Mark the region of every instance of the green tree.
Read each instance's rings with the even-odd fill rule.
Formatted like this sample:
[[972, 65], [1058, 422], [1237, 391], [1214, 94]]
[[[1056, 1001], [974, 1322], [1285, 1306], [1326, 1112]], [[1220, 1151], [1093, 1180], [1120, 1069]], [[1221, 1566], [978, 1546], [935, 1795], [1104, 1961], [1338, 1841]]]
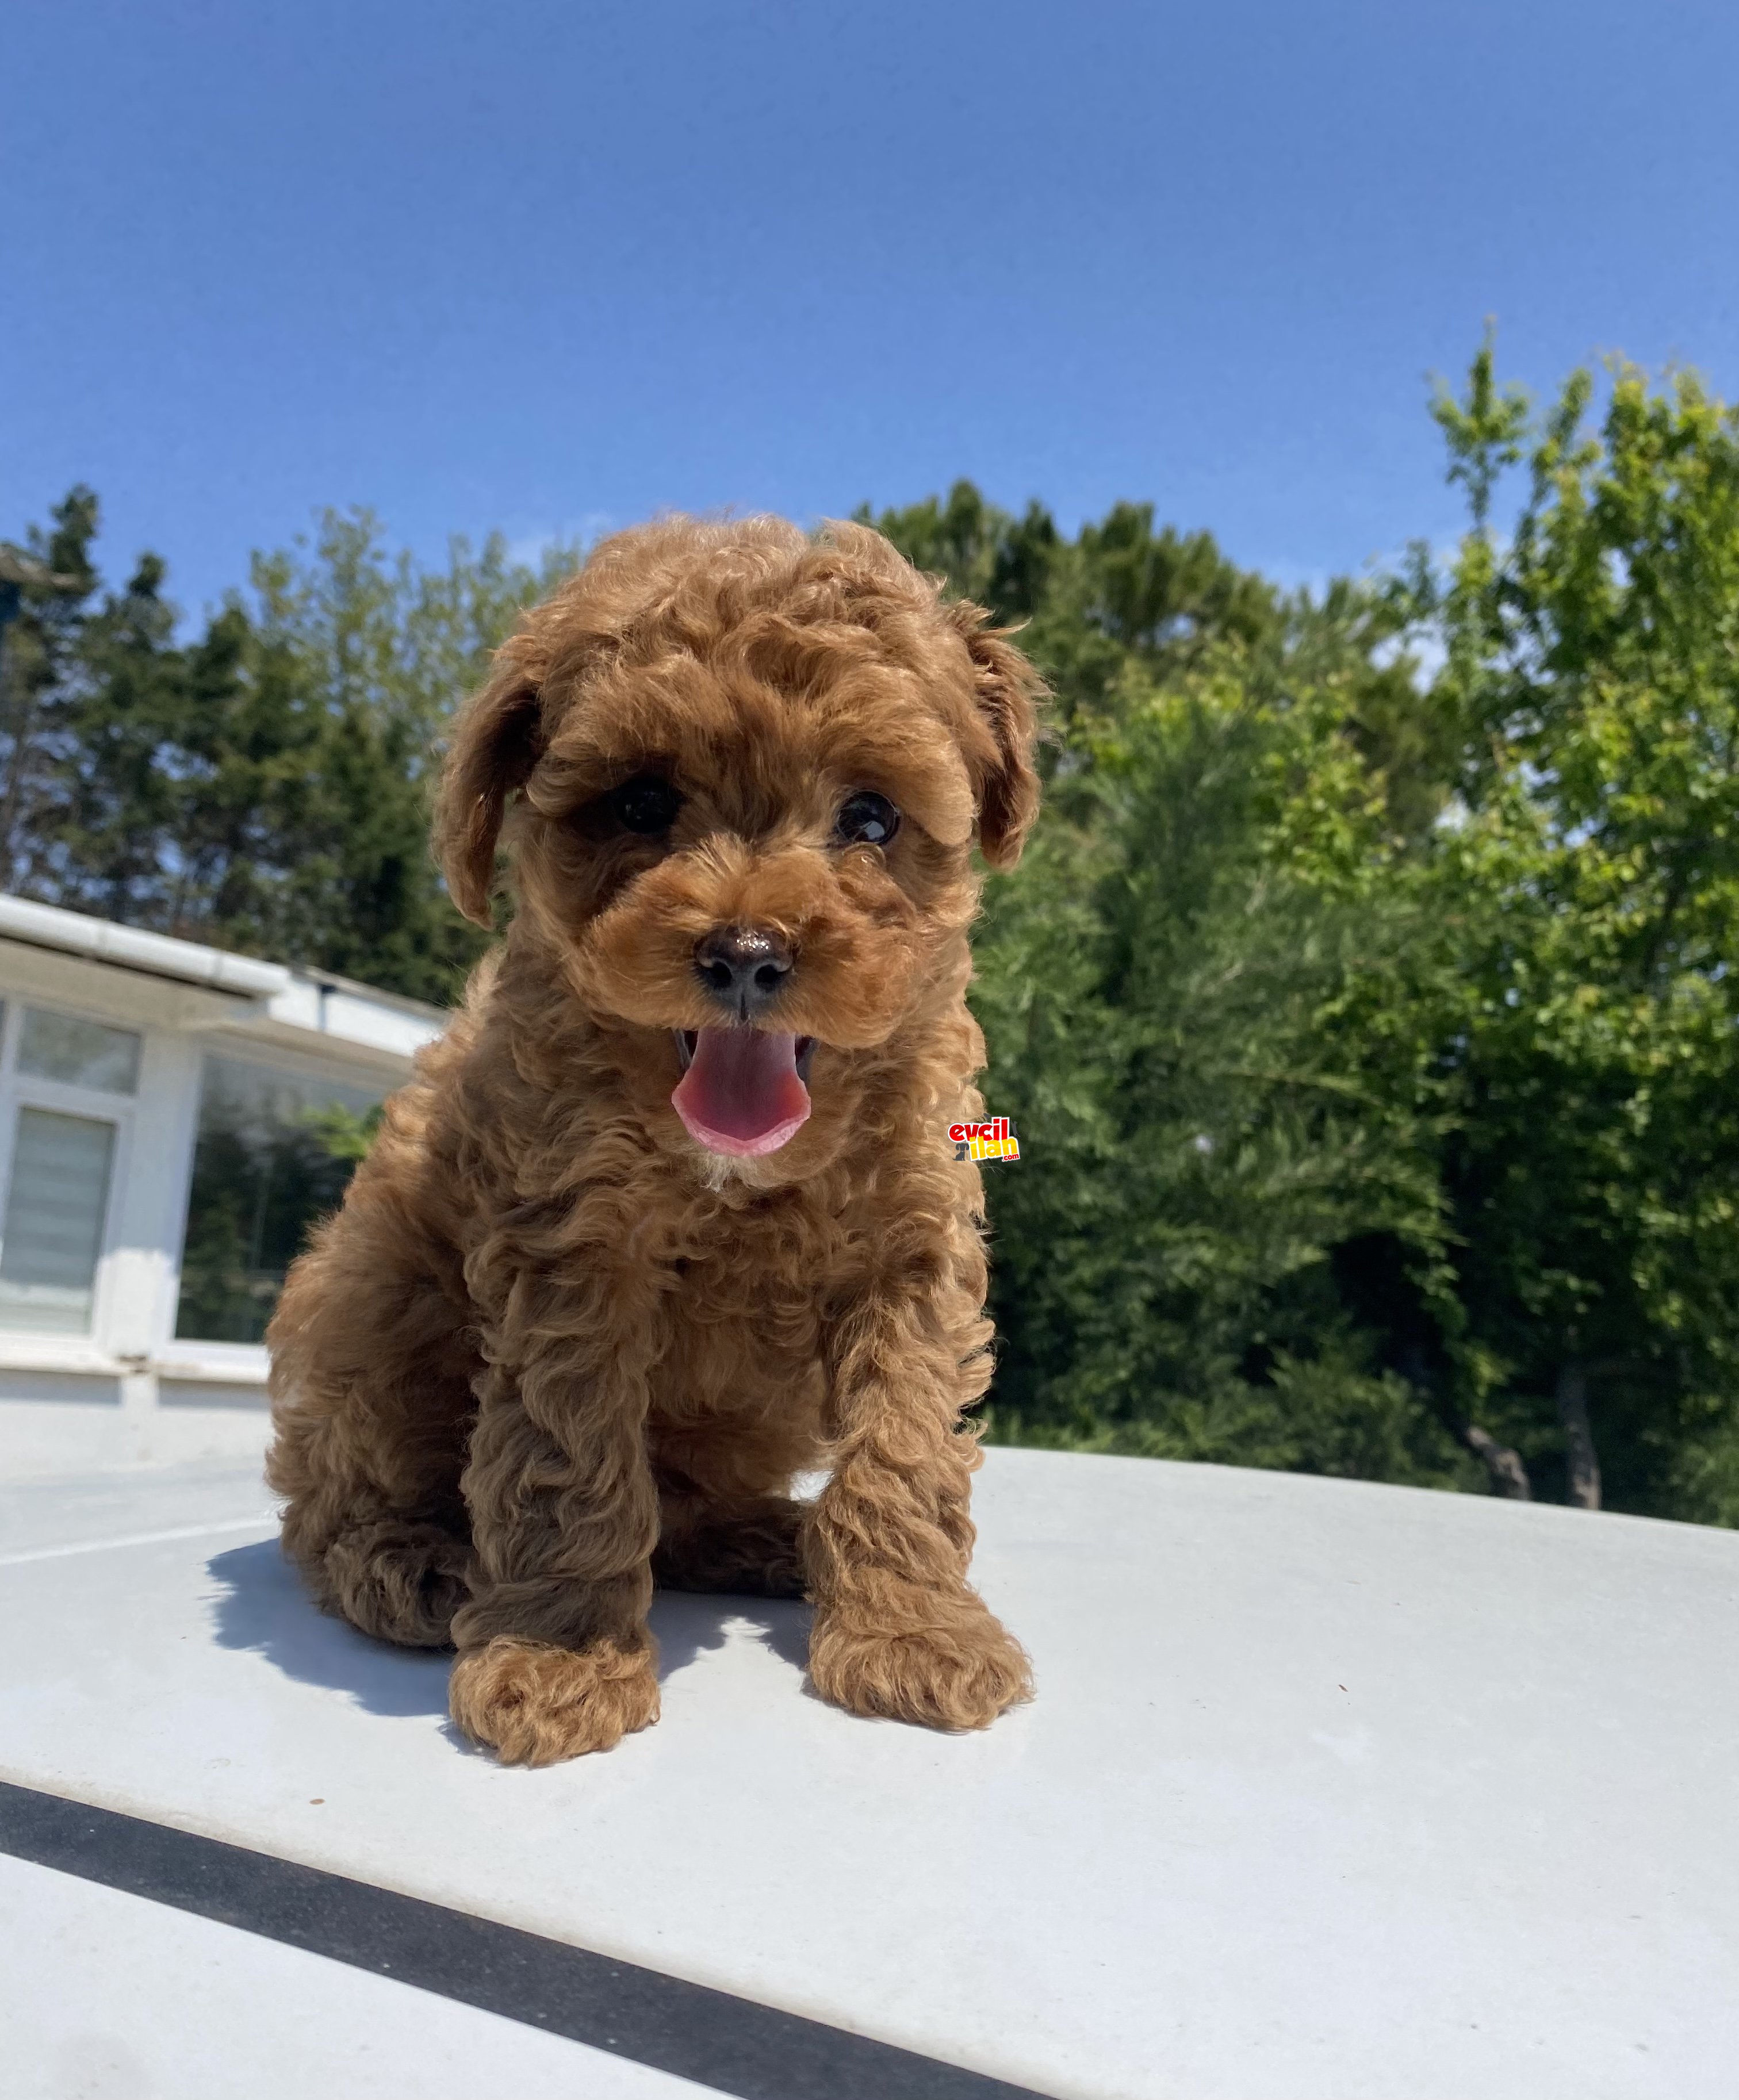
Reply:
[[992, 1411], [998, 1436], [1448, 1485], [1475, 1478], [1448, 1427], [1344, 1303], [1335, 1251], [1362, 1236], [1388, 1235], [1425, 1266], [1437, 1259], [1443, 1229], [1427, 1130], [1347, 1017], [1375, 951], [1405, 945], [1406, 904], [1383, 880], [1384, 802], [1331, 695], [1272, 686], [1234, 653], [1197, 672], [1125, 684], [1115, 725], [1093, 737], [1023, 868], [991, 893], [977, 997], [991, 1051], [988, 1088], [1026, 1136], [1022, 1167], [991, 1171], [997, 1318], [1004, 1343]]
[[254, 560], [250, 591], [235, 594], [196, 641], [178, 644], [161, 561], [144, 555], [124, 593], [104, 594], [91, 554], [99, 519], [95, 496], [77, 489], [17, 554], [53, 581], [26, 584], [5, 656], [0, 824], [11, 888], [20, 893], [188, 938], [315, 966], [437, 1002], [452, 997], [484, 943], [448, 902], [427, 850], [428, 792], [445, 716], [483, 671], [519, 609], [576, 559], [574, 549], [554, 549], [537, 570], [510, 562], [498, 536], [477, 552], [456, 540], [439, 569], [388, 556], [371, 516], [327, 514], [312, 544]]
[[7, 889], [26, 891], [49, 854], [49, 844], [63, 801], [59, 770], [77, 736], [73, 724], [82, 685], [81, 649], [99, 581], [90, 554], [97, 525], [97, 501], [90, 490], [79, 486], [55, 510], [48, 530], [30, 527], [22, 549], [0, 542], [9, 591], [16, 596], [16, 615], [0, 632], [0, 853]]
[[[1018, 1122], [1024, 1158], [986, 1172], [1001, 1349], [990, 1410], [995, 1436], [1523, 1493], [1739, 1524], [1739, 419], [1693, 378], [1577, 373], [1543, 413], [1498, 379], [1489, 342], [1461, 392], [1435, 404], [1470, 527], [1446, 564], [1418, 552], [1401, 575], [1288, 594], [1130, 502], [1068, 536], [1040, 504], [1005, 512], [968, 483], [876, 520], [913, 558], [1020, 630], [1052, 687], [1046, 808], [1021, 868], [988, 885], [974, 998], [989, 1042], [989, 1105]], [[160, 563], [144, 557], [122, 592], [104, 593], [92, 559], [95, 499], [77, 490], [21, 548], [0, 549], [0, 584], [19, 594], [0, 686], [0, 850], [22, 892], [441, 999], [482, 944], [448, 904], [426, 852], [426, 792], [445, 718], [522, 604], [574, 557], [558, 549], [538, 572], [455, 541], [444, 567], [388, 555], [369, 515], [327, 516], [311, 544], [255, 561], [251, 581], [195, 639], [178, 642]], [[370, 1133], [357, 1117], [296, 1136], [321, 1175], [345, 1172]]]
[[[1686, 377], [1661, 390], [1619, 367], [1597, 430], [1587, 428], [1594, 382], [1578, 373], [1543, 417], [1496, 379], [1488, 346], [1463, 397], [1437, 404], [1472, 527], [1449, 567], [1287, 598], [1126, 505], [1068, 542], [1035, 507], [1020, 524], [967, 487], [878, 521], [916, 558], [1014, 620], [1056, 688], [1048, 805], [1026, 864], [990, 886], [976, 999], [990, 1043], [991, 1106], [1020, 1120], [1026, 1159], [989, 1180], [1003, 1353], [992, 1400], [995, 1434], [1467, 1484], [1739, 1522], [1739, 1079], [1731, 955], [1736, 913], [1739, 451], [1733, 416]], [[1496, 519], [1516, 469], [1527, 491], [1505, 536]], [[1013, 603], [995, 580], [1015, 571], [1039, 580]]]
[[[1739, 911], [1739, 420], [1687, 373], [1657, 389], [1636, 369], [1617, 364], [1596, 428], [1593, 375], [1577, 373], [1543, 417], [1496, 382], [1488, 343], [1462, 396], [1437, 401], [1454, 474], [1469, 490], [1472, 525], [1445, 575], [1415, 567], [1415, 611], [1440, 636], [1445, 658], [1436, 690], [1461, 736], [1456, 805], [1420, 880], [1444, 936], [1427, 996], [1438, 1048], [1434, 1084], [1447, 1116], [1441, 1172], [1452, 1228], [1454, 1317], [1440, 1325], [1445, 1361], [1464, 1384], [1476, 1381], [1547, 1490], [1584, 1502], [1739, 1522], [1739, 995], [1732, 969]], [[1520, 466], [1527, 484], [1511, 534], [1500, 541], [1491, 514], [1506, 470]]]

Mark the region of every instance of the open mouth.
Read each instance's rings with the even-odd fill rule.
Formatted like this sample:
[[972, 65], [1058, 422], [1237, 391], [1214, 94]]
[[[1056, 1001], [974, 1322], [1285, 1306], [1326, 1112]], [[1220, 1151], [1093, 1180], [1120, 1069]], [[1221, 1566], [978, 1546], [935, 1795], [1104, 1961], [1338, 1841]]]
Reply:
[[682, 1076], [670, 1099], [690, 1135], [708, 1150], [730, 1157], [759, 1157], [776, 1150], [789, 1140], [810, 1115], [811, 1103], [806, 1083], [815, 1047], [815, 1038], [744, 1027], [711, 1027], [674, 1032]]

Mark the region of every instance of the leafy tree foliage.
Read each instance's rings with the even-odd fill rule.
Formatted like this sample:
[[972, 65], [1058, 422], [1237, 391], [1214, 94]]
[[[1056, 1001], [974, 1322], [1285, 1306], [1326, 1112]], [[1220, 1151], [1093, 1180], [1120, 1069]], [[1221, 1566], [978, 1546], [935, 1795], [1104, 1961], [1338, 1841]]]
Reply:
[[104, 593], [92, 558], [98, 506], [89, 491], [76, 489], [24, 551], [48, 580], [24, 584], [0, 673], [0, 847], [14, 893], [225, 946], [271, 954], [431, 999], [449, 997], [482, 944], [444, 898], [426, 850], [428, 776], [447, 709], [474, 683], [513, 617], [573, 556], [559, 549], [538, 572], [509, 562], [498, 538], [477, 553], [455, 541], [444, 570], [386, 558], [371, 517], [328, 514], [313, 545], [255, 559], [249, 591], [235, 593], [196, 641], [178, 644], [161, 562], [144, 556], [124, 592]]
[[[1449, 1117], [1441, 1171], [1454, 1234], [1454, 1289], [1463, 1324], [1451, 1354], [1491, 1392], [1491, 1412], [1552, 1492], [1631, 1507], [1739, 1522], [1739, 991], [1732, 971], [1739, 911], [1739, 420], [1687, 374], [1655, 390], [1637, 370], [1616, 366], [1598, 428], [1590, 429], [1593, 377], [1578, 373], [1543, 419], [1494, 382], [1488, 345], [1462, 398], [1438, 400], [1454, 474], [1471, 491], [1474, 523], [1445, 576], [1415, 570], [1415, 613], [1441, 636], [1447, 656], [1437, 686], [1460, 730], [1455, 811], [1423, 880], [1453, 933], [1432, 993], [1438, 1086]], [[1512, 465], [1525, 474], [1527, 492], [1506, 544], [1490, 526], [1491, 494]]]
[[[1578, 373], [1543, 412], [1498, 381], [1490, 344], [1436, 409], [1470, 526], [1447, 562], [1417, 550], [1400, 573], [1289, 594], [1130, 503], [1070, 535], [1039, 505], [1005, 513], [969, 485], [875, 519], [917, 562], [1015, 624], [1052, 685], [1046, 810], [1022, 867], [988, 889], [974, 998], [990, 1043], [989, 1106], [1017, 1120], [1022, 1162], [987, 1170], [1002, 1353], [989, 1410], [993, 1436], [1523, 1494], [1739, 1524], [1739, 420], [1691, 378]], [[388, 558], [372, 518], [329, 516], [312, 545], [267, 558], [196, 639], [177, 642], [157, 561], [105, 593], [92, 563], [95, 500], [78, 490], [7, 559], [24, 580], [0, 677], [0, 849], [14, 890], [441, 999], [479, 946], [443, 896], [425, 849], [426, 780], [446, 717], [517, 610], [573, 557], [560, 549], [540, 575], [457, 542], [444, 569]]]
[[[1022, 1165], [988, 1170], [1003, 1355], [991, 1410], [996, 1436], [1466, 1485], [1739, 1523], [1739, 1026], [1732, 960], [1739, 885], [1739, 421], [1687, 376], [1662, 389], [1619, 366], [1594, 427], [1595, 377], [1578, 373], [1543, 415], [1497, 380], [1488, 344], [1460, 395], [1435, 404], [1471, 528], [1441, 570], [1417, 551], [1406, 574], [1291, 599], [1126, 505], [1069, 540], [1039, 509], [1015, 520], [966, 488], [877, 521], [910, 552], [1018, 621], [1056, 690], [1049, 806], [1028, 861], [990, 890], [976, 996], [991, 1047], [990, 1105], [1022, 1127]], [[1524, 488], [1505, 535], [1495, 512], [1517, 476]]]

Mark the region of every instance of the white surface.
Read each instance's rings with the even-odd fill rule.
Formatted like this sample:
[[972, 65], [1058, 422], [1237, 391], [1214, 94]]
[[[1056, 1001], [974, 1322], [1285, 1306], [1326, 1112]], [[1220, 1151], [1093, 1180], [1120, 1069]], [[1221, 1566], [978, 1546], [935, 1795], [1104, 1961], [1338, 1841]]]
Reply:
[[952, 1739], [846, 1717], [805, 1694], [800, 1607], [664, 1597], [664, 1718], [611, 1754], [539, 1773], [502, 1770], [457, 1742], [444, 1722], [445, 1661], [382, 1650], [312, 1612], [280, 1564], [267, 1526], [225, 1533], [259, 1506], [245, 1474], [0, 1493], [0, 1553], [56, 1544], [55, 1497], [82, 1543], [174, 1529], [183, 1536], [0, 1567], [0, 1773], [519, 1924], [1068, 2097], [1271, 2100], [1727, 2100], [1739, 2050], [1739, 1846], [1735, 1840], [1739, 1538], [1728, 1533], [1340, 1482], [1136, 1462], [997, 1451], [978, 1482], [980, 1585], [1033, 1652], [1040, 1697], [982, 1736]]
[[708, 2089], [356, 1969], [0, 1855], [0, 2088], [13, 2100], [295, 2100], [328, 2093], [338, 2100], [450, 2100], [462, 2093], [504, 2100], [703, 2100]]
[[[72, 1472], [99, 1475], [139, 1468], [139, 1491], [150, 1493], [148, 1470], [202, 1462], [220, 1468], [239, 1462], [255, 1484], [254, 1500], [263, 1496], [258, 1474], [270, 1432], [270, 1418], [261, 1392], [255, 1405], [124, 1407], [119, 1402], [0, 1398], [0, 1482], [54, 1479]], [[4, 1533], [0, 1529], [0, 1553], [7, 1550]]]

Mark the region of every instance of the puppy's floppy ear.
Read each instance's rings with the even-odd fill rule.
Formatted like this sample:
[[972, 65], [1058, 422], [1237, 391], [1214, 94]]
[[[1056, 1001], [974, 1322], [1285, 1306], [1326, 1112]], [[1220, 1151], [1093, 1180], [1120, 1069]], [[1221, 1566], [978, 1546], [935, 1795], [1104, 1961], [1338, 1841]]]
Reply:
[[455, 719], [437, 801], [435, 836], [449, 894], [466, 917], [486, 928], [493, 923], [490, 906], [497, 843], [508, 797], [526, 782], [543, 748], [540, 669], [523, 633], [510, 639], [498, 653], [495, 671], [488, 683], [461, 707]]
[[1023, 654], [1009, 642], [1004, 631], [986, 629], [987, 614], [976, 605], [961, 601], [947, 608], [949, 617], [962, 635], [973, 663], [975, 700], [979, 722], [988, 733], [988, 746], [968, 750], [979, 805], [979, 843], [986, 862], [995, 869], [1010, 869], [1017, 862], [1027, 833], [1038, 813], [1041, 787], [1031, 760], [1038, 732], [1036, 702], [1046, 694], [1043, 680]]

